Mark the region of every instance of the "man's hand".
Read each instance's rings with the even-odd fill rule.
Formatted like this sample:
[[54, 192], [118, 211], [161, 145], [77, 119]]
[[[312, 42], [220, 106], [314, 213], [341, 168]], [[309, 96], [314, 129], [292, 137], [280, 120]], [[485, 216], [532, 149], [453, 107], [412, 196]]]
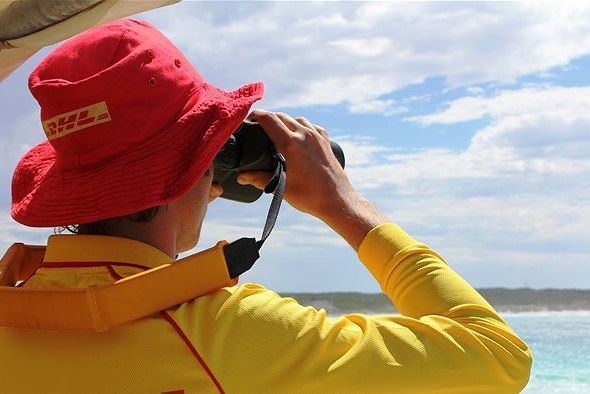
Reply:
[[[327, 132], [323, 128], [313, 124], [304, 118], [293, 118], [286, 114], [256, 110], [249, 117], [259, 123], [273, 142], [278, 152], [285, 157], [287, 168], [287, 184], [284, 199], [298, 210], [312, 215], [324, 221], [348, 241], [356, 250], [368, 231], [377, 225], [388, 220], [354, 189], [344, 171], [331, 150]], [[246, 172], [239, 175], [238, 182], [245, 184], [251, 184], [261, 189], [269, 182], [271, 174], [264, 172]]]

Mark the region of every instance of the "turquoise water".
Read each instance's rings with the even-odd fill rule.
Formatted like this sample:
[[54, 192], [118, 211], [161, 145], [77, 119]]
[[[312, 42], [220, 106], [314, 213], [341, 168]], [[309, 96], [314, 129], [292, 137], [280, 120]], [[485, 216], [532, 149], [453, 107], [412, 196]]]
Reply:
[[537, 394], [562, 393], [590, 394], [590, 312], [548, 312], [546, 313], [531, 313], [503, 314], [504, 318], [508, 321], [516, 332], [526, 341], [533, 351], [534, 363], [530, 381], [523, 393]]

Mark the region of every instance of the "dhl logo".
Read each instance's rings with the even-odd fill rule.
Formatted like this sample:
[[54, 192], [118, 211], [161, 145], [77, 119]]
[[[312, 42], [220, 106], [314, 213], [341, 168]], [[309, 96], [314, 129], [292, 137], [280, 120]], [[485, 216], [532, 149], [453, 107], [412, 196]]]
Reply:
[[103, 101], [56, 116], [43, 122], [43, 127], [46, 135], [49, 140], [56, 139], [77, 131], [91, 127], [95, 125], [110, 121], [112, 121], [105, 101]]

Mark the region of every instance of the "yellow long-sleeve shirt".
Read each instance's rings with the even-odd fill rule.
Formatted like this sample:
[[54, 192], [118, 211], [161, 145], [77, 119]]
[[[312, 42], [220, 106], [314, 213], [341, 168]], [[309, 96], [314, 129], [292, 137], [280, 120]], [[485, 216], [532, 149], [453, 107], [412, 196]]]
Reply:
[[[362, 243], [357, 253], [402, 315], [382, 316], [350, 315], [330, 320], [324, 311], [302, 306], [292, 299], [283, 298], [259, 285], [247, 284], [224, 288], [167, 310], [100, 333], [92, 331], [62, 331], [26, 328], [0, 327], [0, 387], [3, 393], [198, 393], [209, 392], [246, 393], [370, 392], [427, 393], [517, 393], [524, 387], [529, 377], [532, 357], [528, 348], [483, 298], [426, 245], [417, 242], [394, 224], [386, 224], [373, 229]], [[81, 248], [78, 236], [51, 236], [43, 265], [24, 285], [30, 288], [79, 288], [110, 283], [149, 268], [171, 262], [168, 257], [150, 246], [133, 241], [117, 239], [116, 249], [110, 237], [86, 236]]]

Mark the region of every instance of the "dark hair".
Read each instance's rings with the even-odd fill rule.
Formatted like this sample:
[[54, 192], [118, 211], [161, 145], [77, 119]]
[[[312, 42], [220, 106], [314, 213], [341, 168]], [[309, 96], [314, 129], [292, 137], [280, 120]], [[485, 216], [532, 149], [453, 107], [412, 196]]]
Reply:
[[[70, 225], [62, 226], [57, 228], [56, 232], [61, 234], [65, 231], [68, 231], [74, 234], [97, 235], [107, 235], [107, 231], [108, 227], [107, 222], [113, 219], [106, 219], [89, 223]], [[146, 223], [150, 221], [155, 217], [159, 210], [159, 206], [155, 206], [121, 217], [136, 223]]]

